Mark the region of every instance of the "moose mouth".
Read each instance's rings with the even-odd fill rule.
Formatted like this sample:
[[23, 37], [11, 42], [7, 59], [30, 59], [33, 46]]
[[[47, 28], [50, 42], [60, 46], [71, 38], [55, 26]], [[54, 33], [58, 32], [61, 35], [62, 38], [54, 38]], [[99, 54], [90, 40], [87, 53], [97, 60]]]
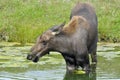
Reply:
[[40, 60], [38, 59], [45, 55], [50, 53], [48, 52], [50, 51], [46, 51], [44, 52], [39, 52], [36, 54], [28, 54], [27, 57], [28, 60], [31, 60], [36, 63], [37, 62]]
[[31, 60], [36, 63], [37, 62], [39, 61], [39, 56], [33, 55], [27, 55], [27, 59], [30, 60]]

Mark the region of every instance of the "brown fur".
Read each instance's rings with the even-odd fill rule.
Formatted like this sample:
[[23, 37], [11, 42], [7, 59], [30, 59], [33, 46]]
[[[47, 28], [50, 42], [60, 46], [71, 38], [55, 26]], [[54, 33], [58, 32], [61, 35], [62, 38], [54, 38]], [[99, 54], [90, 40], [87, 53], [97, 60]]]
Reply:
[[[73, 72], [74, 70], [78, 70], [79, 68], [80, 67], [88, 73], [91, 69], [90, 70], [89, 56], [89, 52], [91, 55], [92, 63], [97, 63], [97, 56], [96, 52], [97, 48], [98, 32], [97, 27], [98, 23], [96, 14], [92, 6], [88, 4], [84, 3], [79, 3], [72, 9], [70, 17], [70, 22], [68, 22], [68, 24], [64, 26], [65, 23], [61, 24], [62, 25], [57, 25], [53, 27], [47, 31], [42, 34], [38, 39], [35, 45], [35, 46], [32, 47], [31, 52], [27, 57], [28, 60], [32, 60], [34, 62], [38, 62], [41, 57], [47, 54], [49, 54], [50, 51], [54, 51], [59, 52], [61, 53], [66, 62], [66, 67], [68, 71], [72, 71]], [[69, 34], [69, 38], [68, 36]]]
[[52, 31], [50, 30], [46, 31], [41, 37], [42, 41], [49, 41], [50, 38], [53, 37]]
[[88, 28], [88, 24], [85, 18], [81, 16], [73, 16], [69, 23], [63, 27], [63, 32], [65, 32], [67, 34], [71, 34], [75, 33], [78, 28], [80, 27], [78, 26], [85, 27], [86, 27], [86, 30]]

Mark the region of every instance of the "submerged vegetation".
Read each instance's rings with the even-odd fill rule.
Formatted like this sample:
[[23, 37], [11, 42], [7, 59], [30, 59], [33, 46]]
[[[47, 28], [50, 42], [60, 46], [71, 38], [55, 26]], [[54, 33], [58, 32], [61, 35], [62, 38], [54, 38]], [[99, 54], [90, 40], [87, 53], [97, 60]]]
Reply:
[[[0, 0], [0, 40], [4, 40], [3, 39], [10, 42], [19, 42], [23, 44], [27, 42], [34, 42], [37, 36], [39, 35], [49, 28], [54, 25], [59, 24], [65, 21], [68, 23], [71, 10], [71, 8], [80, 0]], [[120, 0], [81, 0], [81, 2], [86, 2], [91, 3], [94, 7], [96, 11], [98, 17], [99, 27], [99, 41], [119, 42], [120, 42], [120, 4]]]

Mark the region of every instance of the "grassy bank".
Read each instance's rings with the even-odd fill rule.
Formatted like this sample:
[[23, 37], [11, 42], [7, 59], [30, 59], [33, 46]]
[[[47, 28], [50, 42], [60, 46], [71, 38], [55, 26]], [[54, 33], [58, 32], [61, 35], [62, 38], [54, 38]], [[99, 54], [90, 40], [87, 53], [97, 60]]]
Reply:
[[[0, 0], [0, 34], [4, 35], [9, 37], [8, 41], [20, 42], [23, 43], [30, 42], [34, 42], [37, 36], [39, 35], [52, 26], [56, 24], [59, 24], [63, 22], [64, 21], [69, 21], [69, 18], [71, 9], [79, 0]], [[99, 24], [99, 41], [119, 42], [120, 42], [120, 8], [119, 3], [120, 5], [120, 0], [80, 0], [82, 2], [87, 2], [92, 3], [92, 4], [95, 8], [97, 13]]]

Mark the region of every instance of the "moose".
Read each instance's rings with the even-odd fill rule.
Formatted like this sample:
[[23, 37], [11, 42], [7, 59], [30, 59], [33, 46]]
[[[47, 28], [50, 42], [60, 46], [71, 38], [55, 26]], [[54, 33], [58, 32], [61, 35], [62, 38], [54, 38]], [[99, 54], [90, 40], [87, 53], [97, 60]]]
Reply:
[[64, 58], [66, 63], [66, 67], [67, 71], [72, 71], [76, 70], [80, 67], [86, 72], [90, 71], [90, 66], [89, 53], [91, 56], [92, 62], [93, 64], [97, 64], [97, 56], [96, 51], [97, 47], [98, 35], [97, 25], [98, 27], [97, 17], [94, 9], [90, 4], [86, 3], [77, 3], [75, 7], [72, 9], [70, 17], [70, 20], [66, 25], [65, 22], [59, 25], [54, 26], [46, 31], [41, 35], [37, 38], [37, 40], [35, 44], [31, 49], [31, 53], [29, 54], [28, 54], [27, 58], [28, 60], [32, 60], [34, 62], [38, 62], [41, 57], [47, 54], [52, 51], [60, 52], [63, 57]]

